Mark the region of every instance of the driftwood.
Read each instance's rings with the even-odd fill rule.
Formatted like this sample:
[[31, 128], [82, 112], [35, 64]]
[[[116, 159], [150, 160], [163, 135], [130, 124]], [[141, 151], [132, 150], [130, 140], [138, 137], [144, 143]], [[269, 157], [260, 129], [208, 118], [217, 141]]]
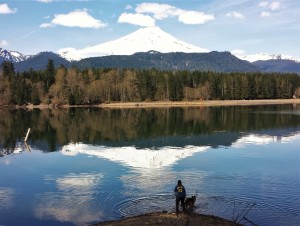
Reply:
[[25, 144], [26, 143], [30, 132], [30, 128], [28, 128], [28, 130], [24, 139]]
[[246, 218], [246, 216], [250, 211], [256, 204], [256, 203], [251, 204], [247, 204], [247, 205], [242, 211], [242, 212], [236, 214], [235, 211], [236, 211], [235, 200], [234, 203], [233, 214], [232, 221], [235, 223], [241, 223], [241, 222], [243, 219], [254, 225], [257, 225], [253, 223], [253, 222]]

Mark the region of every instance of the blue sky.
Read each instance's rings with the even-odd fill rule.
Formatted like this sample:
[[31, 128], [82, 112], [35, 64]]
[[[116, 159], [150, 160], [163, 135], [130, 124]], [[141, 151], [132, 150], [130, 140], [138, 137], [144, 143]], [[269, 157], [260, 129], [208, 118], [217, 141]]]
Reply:
[[51, 51], [56, 52], [60, 49], [70, 47], [80, 49], [116, 39], [132, 32], [142, 27], [153, 26], [158, 26], [163, 30], [181, 40], [206, 49], [221, 51], [235, 51], [247, 54], [264, 53], [277, 53], [285, 54], [300, 58], [300, 0], [294, 0], [179, 0], [158, 1], [98, 0], [0, 0], [0, 19], [1, 23], [0, 34], [0, 47], [5, 49], [18, 51], [27, 54], [33, 54], [43, 51]]

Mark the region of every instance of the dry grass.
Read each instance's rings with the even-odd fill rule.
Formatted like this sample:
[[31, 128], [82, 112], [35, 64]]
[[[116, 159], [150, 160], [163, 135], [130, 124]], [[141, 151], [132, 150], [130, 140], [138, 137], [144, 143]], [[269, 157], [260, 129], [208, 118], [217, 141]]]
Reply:
[[222, 100], [200, 101], [169, 101], [147, 102], [143, 102], [113, 103], [107, 103], [99, 105], [98, 106], [98, 107], [107, 108], [147, 108], [170, 107], [187, 107], [210, 106], [243, 106], [258, 105], [291, 104], [300, 104], [300, 99], [272, 99], [270, 100]]
[[267, 99], [261, 100], [218, 100], [186, 101], [168, 101], [146, 102], [117, 102], [105, 103], [97, 105], [57, 105], [59, 106], [42, 104], [40, 105], [35, 105], [29, 104], [31, 105], [13, 106], [12, 105], [6, 106], [0, 106], [0, 108], [23, 108], [32, 109], [36, 108], [40, 109], [55, 108], [69, 108], [73, 107], [82, 108], [88, 107], [109, 108], [152, 108], [175, 107], [193, 107], [216, 106], [239, 106], [262, 105], [270, 105], [293, 104], [300, 104], [300, 98], [296, 99], [271, 99], [265, 100]]

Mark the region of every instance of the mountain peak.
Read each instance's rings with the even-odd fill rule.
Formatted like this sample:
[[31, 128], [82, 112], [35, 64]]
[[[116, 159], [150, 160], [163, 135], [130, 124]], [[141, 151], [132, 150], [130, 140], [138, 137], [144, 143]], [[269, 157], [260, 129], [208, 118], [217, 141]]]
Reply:
[[6, 60], [13, 62], [20, 62], [25, 60], [29, 58], [30, 56], [25, 55], [20, 53], [16, 51], [12, 51], [6, 50], [2, 48], [0, 48], [0, 63], [1, 63]]
[[258, 61], [276, 60], [290, 60], [296, 62], [300, 62], [300, 59], [298, 59], [294, 57], [289, 55], [279, 54], [273, 54], [263, 53], [260, 53], [256, 54], [247, 55], [239, 54], [233, 54], [240, 59], [248, 61], [252, 63]]
[[79, 50], [74, 49], [70, 48], [62, 49], [59, 52], [60, 55], [68, 59], [78, 60], [84, 58], [104, 56], [111, 55], [131, 55], [138, 52], [144, 52], [155, 51], [163, 53], [178, 52], [191, 53], [195, 53], [208, 52], [208, 50], [190, 44], [182, 41], [165, 32], [160, 28], [156, 26], [152, 27], [141, 28], [129, 34], [118, 39], [97, 45], [86, 48]]
[[165, 32], [160, 28], [157, 26], [152, 26], [148, 27], [143, 27], [137, 30], [136, 32], [140, 31], [145, 32], [149, 32], [152, 33], [150, 32], [158, 33], [160, 32], [167, 33]]
[[141, 34], [147, 36], [145, 37], [158, 36], [167, 36], [175, 38], [169, 34], [161, 29], [161, 28], [157, 26], [153, 26], [151, 27], [144, 27], [137, 30], [128, 35], [124, 36], [126, 37], [135, 35], [139, 35]]

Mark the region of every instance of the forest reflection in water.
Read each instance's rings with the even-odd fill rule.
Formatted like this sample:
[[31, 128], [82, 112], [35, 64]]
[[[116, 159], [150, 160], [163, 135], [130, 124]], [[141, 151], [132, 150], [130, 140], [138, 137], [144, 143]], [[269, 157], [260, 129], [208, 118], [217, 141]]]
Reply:
[[55, 151], [64, 145], [78, 142], [101, 145], [112, 146], [133, 145], [139, 148], [150, 147], [175, 146], [181, 147], [187, 145], [229, 146], [245, 133], [250, 132], [263, 133], [281, 137], [299, 130], [300, 124], [300, 105], [275, 105], [273, 106], [247, 106], [225, 107], [193, 107], [187, 108], [121, 109], [79, 108], [62, 109], [0, 110], [0, 148], [8, 153], [12, 152], [16, 148], [16, 144], [23, 139], [28, 128], [32, 129], [28, 140], [31, 145], [42, 146], [42, 151]]

